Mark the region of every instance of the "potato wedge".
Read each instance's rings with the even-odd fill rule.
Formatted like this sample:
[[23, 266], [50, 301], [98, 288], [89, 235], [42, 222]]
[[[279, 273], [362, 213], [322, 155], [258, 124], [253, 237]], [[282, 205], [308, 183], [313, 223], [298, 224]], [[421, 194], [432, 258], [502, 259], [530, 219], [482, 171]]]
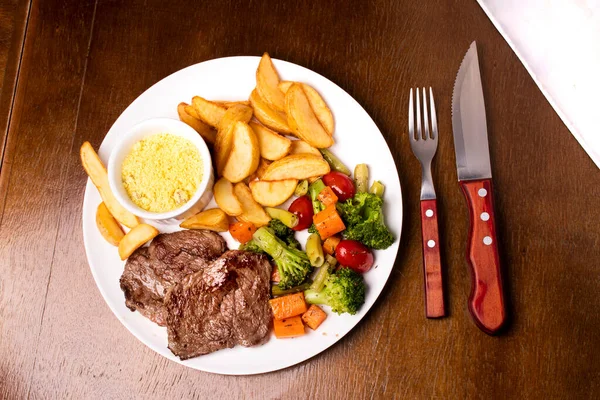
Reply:
[[289, 154], [312, 154], [317, 156], [322, 157], [322, 156], [319, 150], [302, 140], [294, 140], [291, 144]]
[[277, 72], [268, 53], [264, 53], [259, 63], [256, 73], [256, 89], [261, 98], [272, 108], [278, 111], [284, 111], [285, 101], [284, 94], [278, 89], [279, 81], [279, 77]]
[[234, 139], [233, 132], [233, 125], [238, 121], [249, 122], [252, 117], [252, 108], [244, 105], [232, 105], [225, 113], [219, 124], [219, 130], [217, 134], [215, 145], [216, 164], [218, 173], [221, 174], [226, 162], [230, 155], [232, 148]]
[[289, 153], [292, 142], [291, 140], [267, 128], [259, 123], [251, 121], [249, 124], [254, 131], [258, 139], [261, 157], [270, 160], [276, 160], [283, 157]]
[[331, 146], [334, 142], [331, 136], [323, 127], [317, 118], [301, 85], [296, 83], [288, 89], [286, 96], [286, 109], [288, 120], [288, 125], [297, 136], [314, 147], [319, 148], [326, 148]]
[[101, 202], [97, 208], [96, 219], [96, 223], [99, 231], [106, 241], [114, 246], [118, 246], [121, 240], [125, 234], [119, 224], [115, 219], [110, 213], [104, 202]]
[[159, 231], [151, 225], [141, 223], [129, 231], [121, 240], [118, 247], [118, 250], [121, 260], [125, 260], [137, 249], [158, 235]]
[[228, 108], [234, 105], [241, 105], [250, 106], [250, 102], [247, 100], [242, 100], [238, 101], [215, 101], [215, 103], [220, 104]]
[[285, 157], [270, 164], [261, 179], [269, 181], [276, 181], [288, 179], [295, 179], [299, 180], [324, 175], [330, 172], [330, 166], [322, 157], [311, 154], [293, 154]]
[[98, 190], [103, 201], [113, 217], [122, 224], [130, 228], [136, 227], [139, 223], [139, 219], [121, 205], [114, 196], [109, 186], [107, 172], [105, 167], [92, 147], [90, 143], [85, 141], [80, 149], [80, 156], [82, 164], [86, 172]]
[[191, 116], [196, 119], [201, 119], [199, 115], [196, 111], [193, 105], [188, 105], [187, 103], [183, 103], [186, 104], [184, 108], [185, 112]]
[[247, 123], [251, 120], [253, 112], [252, 108], [249, 106], [241, 104], [234, 104], [227, 109], [221, 120], [219, 124], [219, 130], [223, 130], [227, 129], [231, 125], [238, 121], [241, 121]]
[[[317, 118], [326, 131], [332, 136], [334, 129], [334, 123], [333, 114], [322, 97], [314, 88], [307, 84], [301, 83], [302, 87]], [[285, 94], [294, 82], [292, 81], [281, 81], [278, 86], [281, 91]]]
[[229, 221], [225, 212], [218, 208], [203, 211], [184, 220], [179, 226], [186, 229], [204, 229], [219, 232], [226, 232], [229, 228]]
[[[200, 134], [200, 135], [207, 143], [214, 144], [216, 139], [216, 131], [210, 126], [199, 119], [190, 114], [186, 110], [190, 106], [183, 102], [178, 105], [177, 109], [179, 116], [180, 120], [190, 126]], [[193, 112], [197, 115], [197, 113]]]
[[286, 179], [288, 180], [274, 181], [252, 181], [249, 185], [252, 195], [255, 201], [264, 206], [275, 207], [282, 204], [286, 201], [293, 195], [299, 180], [293, 179]]
[[223, 117], [227, 109], [226, 107], [220, 104], [209, 101], [199, 96], [195, 96], [192, 100], [192, 104], [199, 118], [207, 124], [215, 128], [218, 128], [221, 120]]
[[254, 132], [248, 124], [241, 121], [237, 121], [231, 130], [233, 134], [233, 140], [230, 154], [226, 161], [222, 170], [222, 176], [233, 183], [240, 182], [255, 172], [258, 166], [260, 158], [260, 151], [258, 141]]
[[280, 81], [278, 87], [284, 94], [285, 95], [290, 86], [296, 82], [290, 81]]
[[288, 124], [287, 118], [285, 114], [274, 109], [261, 99], [256, 90], [253, 90], [250, 96], [250, 102], [254, 112], [254, 115], [261, 123], [269, 128], [278, 132], [291, 134], [292, 132]]
[[252, 223], [258, 227], [268, 224], [271, 219], [265, 211], [254, 199], [250, 190], [246, 184], [241, 181], [234, 186], [234, 192], [242, 205], [243, 213], [236, 217], [242, 221]]
[[258, 165], [257, 169], [254, 174], [253, 174], [249, 177], [249, 181], [258, 180], [256, 179], [260, 180], [266, 171], [268, 167], [272, 162], [263, 158], [261, 158]]
[[213, 192], [215, 200], [219, 208], [220, 208], [227, 214], [231, 216], [236, 216], [242, 213], [241, 205], [239, 201], [235, 195], [233, 191], [233, 184], [226, 179], [222, 178], [217, 181], [213, 187]]

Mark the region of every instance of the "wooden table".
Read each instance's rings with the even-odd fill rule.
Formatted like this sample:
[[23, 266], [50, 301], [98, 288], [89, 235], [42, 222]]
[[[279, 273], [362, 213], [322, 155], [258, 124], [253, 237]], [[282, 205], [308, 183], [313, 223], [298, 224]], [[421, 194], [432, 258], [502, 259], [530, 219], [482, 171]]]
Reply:
[[[600, 173], [560, 120], [518, 60], [474, 0], [445, 1], [305, 2], [263, 1], [245, 5], [237, 1], [29, 1], [7, 0], [0, 3], [0, 143], [1, 157], [0, 194], [0, 398], [357, 398], [600, 398]], [[88, 268], [82, 240], [81, 211], [86, 176], [79, 163], [78, 148], [87, 139], [96, 147], [124, 108], [153, 83], [186, 66], [217, 57], [264, 53], [313, 69], [341, 86], [364, 106], [384, 134], [398, 165], [404, 196], [405, 217], [400, 252], [388, 284], [371, 312], [349, 335], [327, 351], [299, 365], [278, 372], [248, 377], [219, 376], [195, 371], [169, 361], [144, 346], [119, 323], [102, 299]], [[471, 41], [478, 40], [487, 110], [490, 148], [497, 194], [497, 214], [512, 321], [501, 337], [488, 337], [474, 326], [465, 307], [470, 281], [464, 255], [468, 223], [466, 207], [456, 181], [450, 114], [451, 93], [456, 70]], [[437, 95], [440, 142], [433, 172], [439, 195], [443, 256], [447, 270], [450, 316], [441, 320], [424, 319], [418, 201], [421, 171], [408, 148], [406, 107], [409, 86], [432, 85]]]

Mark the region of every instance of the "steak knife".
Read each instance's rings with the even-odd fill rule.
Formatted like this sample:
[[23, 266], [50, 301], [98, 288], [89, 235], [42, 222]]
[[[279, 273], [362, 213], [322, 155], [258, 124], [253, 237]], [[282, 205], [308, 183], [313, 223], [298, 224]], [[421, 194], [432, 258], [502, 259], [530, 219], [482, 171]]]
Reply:
[[469, 299], [469, 310], [477, 326], [486, 333], [492, 335], [498, 332], [506, 321], [506, 314], [498, 249], [492, 195], [492, 177], [489, 152], [485, 109], [476, 43], [473, 41], [460, 66], [454, 86], [452, 100], [452, 123], [459, 184], [466, 199], [470, 216], [470, 224], [467, 248], [467, 258], [471, 274], [471, 291]]

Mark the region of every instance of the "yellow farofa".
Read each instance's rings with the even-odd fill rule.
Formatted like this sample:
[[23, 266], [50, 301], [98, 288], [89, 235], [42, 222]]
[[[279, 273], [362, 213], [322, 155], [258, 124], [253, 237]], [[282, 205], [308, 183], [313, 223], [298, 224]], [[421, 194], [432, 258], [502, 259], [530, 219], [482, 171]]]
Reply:
[[198, 150], [190, 140], [179, 136], [167, 133], [160, 133], [148, 137], [136, 143], [123, 162], [122, 167], [122, 179], [125, 190], [133, 202], [144, 210], [159, 213], [171, 211], [181, 206], [193, 197], [201, 181], [203, 173], [202, 161]]

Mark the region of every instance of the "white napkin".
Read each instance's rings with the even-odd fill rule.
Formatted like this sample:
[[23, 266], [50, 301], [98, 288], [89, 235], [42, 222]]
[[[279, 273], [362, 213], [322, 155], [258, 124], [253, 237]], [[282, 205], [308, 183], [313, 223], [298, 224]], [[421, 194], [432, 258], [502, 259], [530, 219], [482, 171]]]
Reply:
[[478, 0], [480, 5], [515, 52], [553, 107], [566, 125], [595, 163], [600, 169], [600, 0]]

